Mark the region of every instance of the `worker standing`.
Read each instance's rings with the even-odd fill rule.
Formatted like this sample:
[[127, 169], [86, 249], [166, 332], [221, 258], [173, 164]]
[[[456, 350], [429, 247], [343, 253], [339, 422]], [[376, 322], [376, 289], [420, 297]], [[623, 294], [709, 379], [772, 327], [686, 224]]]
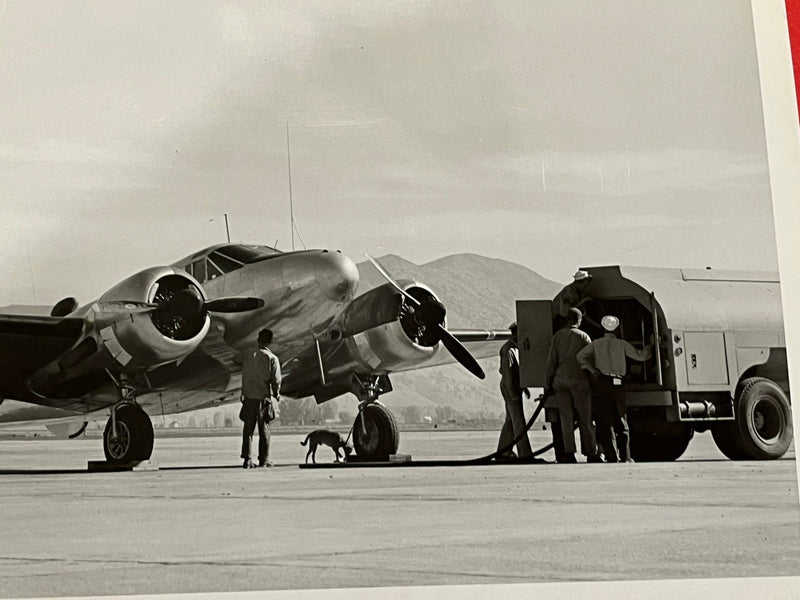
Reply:
[[593, 341], [578, 352], [576, 357], [580, 367], [590, 373], [589, 377], [594, 401], [597, 406], [597, 440], [602, 448], [607, 462], [633, 462], [630, 453], [630, 437], [626, 414], [626, 401], [623, 383], [626, 372], [626, 356], [642, 362], [651, 357], [651, 350], [649, 345], [640, 351], [633, 347], [628, 341], [617, 338], [614, 332], [619, 327], [619, 319], [611, 314], [602, 318], [601, 323], [606, 332], [602, 338]]
[[[505, 406], [505, 420], [500, 435], [498, 446], [498, 451], [510, 445], [517, 437], [522, 436], [516, 444], [519, 458], [539, 462], [537, 459], [532, 459], [532, 451], [525, 427], [526, 423], [522, 397], [530, 398], [530, 391], [522, 388], [520, 384], [519, 361], [519, 351], [517, 345], [517, 326], [516, 322], [508, 326], [512, 337], [500, 348], [500, 387]], [[506, 459], [515, 457], [510, 448], [501, 458]]]
[[581, 308], [592, 298], [585, 292], [592, 280], [591, 274], [583, 270], [578, 270], [573, 277], [573, 282], [564, 287], [559, 296], [559, 313], [563, 318], [567, 318], [569, 308], [575, 308], [581, 310], [582, 315], [586, 310]]
[[580, 310], [583, 321], [594, 329], [600, 332], [600, 325], [587, 314], [587, 305], [592, 302], [593, 298], [588, 291], [593, 279], [592, 275], [588, 272], [584, 270], [578, 270], [573, 276], [573, 282], [563, 288], [556, 297], [559, 317], [557, 326], [562, 326], [565, 322], [570, 308], [576, 308]]
[[242, 377], [242, 407], [240, 415], [244, 421], [243, 430], [241, 458], [243, 459], [243, 468], [251, 468], [255, 466], [251, 459], [251, 448], [254, 431], [257, 425], [259, 437], [258, 467], [270, 467], [274, 464], [269, 460], [270, 433], [269, 422], [274, 416], [274, 409], [269, 398], [274, 397], [276, 402], [280, 402], [281, 369], [279, 359], [268, 347], [274, 337], [270, 329], [262, 329], [258, 335], [258, 348], [247, 351], [243, 354]]
[[566, 311], [567, 325], [555, 333], [551, 341], [547, 359], [545, 395], [554, 394], [559, 417], [562, 446], [559, 462], [576, 462], [575, 455], [576, 450], [573, 427], [576, 415], [580, 437], [581, 452], [586, 458], [587, 462], [602, 462], [598, 455], [594, 426], [592, 422], [592, 394], [589, 382], [585, 373], [579, 366], [576, 356], [578, 352], [592, 342], [587, 333], [579, 329], [582, 319], [581, 311], [575, 307], [571, 307]]

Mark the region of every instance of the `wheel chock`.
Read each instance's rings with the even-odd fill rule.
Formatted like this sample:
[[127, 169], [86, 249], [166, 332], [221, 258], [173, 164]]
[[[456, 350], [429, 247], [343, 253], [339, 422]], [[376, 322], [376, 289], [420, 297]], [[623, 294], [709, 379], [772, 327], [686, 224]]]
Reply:
[[144, 461], [134, 461], [126, 463], [110, 463], [106, 461], [88, 461], [87, 468], [88, 472], [108, 472], [131, 471], [155, 471], [159, 470], [158, 463], [150, 460]]

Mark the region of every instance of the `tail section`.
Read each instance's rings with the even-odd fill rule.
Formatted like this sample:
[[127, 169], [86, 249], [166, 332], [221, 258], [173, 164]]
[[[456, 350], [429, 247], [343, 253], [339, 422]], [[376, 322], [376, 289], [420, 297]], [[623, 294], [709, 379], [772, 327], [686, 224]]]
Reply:
[[300, 442], [301, 445], [305, 447], [308, 442], [308, 441], [311, 436], [310, 432], [306, 437], [304, 441]]

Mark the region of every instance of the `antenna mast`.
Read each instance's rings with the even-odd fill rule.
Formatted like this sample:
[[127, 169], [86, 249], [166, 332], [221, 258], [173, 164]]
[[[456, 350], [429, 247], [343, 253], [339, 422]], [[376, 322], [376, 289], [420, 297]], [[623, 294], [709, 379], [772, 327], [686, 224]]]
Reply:
[[289, 131], [289, 126], [287, 121], [286, 126], [287, 148], [289, 182], [290, 215], [291, 239], [291, 247], [293, 252], [295, 248], [294, 243], [294, 234], [295, 230], [294, 226], [293, 207], [292, 187], [291, 166], [290, 150]]
[[230, 242], [230, 238], [228, 222], [228, 217], [227, 213], [224, 213], [225, 224], [226, 230], [227, 240], [229, 244]]

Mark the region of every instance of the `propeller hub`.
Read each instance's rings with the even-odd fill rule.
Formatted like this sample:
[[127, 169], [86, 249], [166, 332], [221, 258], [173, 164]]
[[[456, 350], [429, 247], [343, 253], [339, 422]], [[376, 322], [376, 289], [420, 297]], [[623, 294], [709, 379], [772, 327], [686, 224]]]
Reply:
[[444, 323], [446, 312], [445, 306], [436, 299], [431, 298], [423, 302], [415, 309], [414, 314], [415, 321], [419, 324], [431, 327]]
[[191, 288], [185, 288], [176, 292], [174, 296], [158, 309], [168, 312], [173, 315], [183, 319], [189, 321], [198, 316], [203, 309], [203, 300], [195, 289]]

